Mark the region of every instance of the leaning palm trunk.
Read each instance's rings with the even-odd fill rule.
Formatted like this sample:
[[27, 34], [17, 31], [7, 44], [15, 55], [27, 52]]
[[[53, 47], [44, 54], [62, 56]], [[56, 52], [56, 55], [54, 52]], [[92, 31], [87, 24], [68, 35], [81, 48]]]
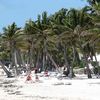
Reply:
[[83, 53], [84, 61], [83, 62], [85, 63], [86, 67], [87, 76], [88, 78], [92, 78], [91, 73], [91, 71], [88, 64], [88, 60], [84, 51], [82, 49]]
[[5, 73], [6, 73], [7, 77], [13, 77], [12, 74], [8, 69], [9, 68], [7, 68], [3, 65], [1, 61], [0, 60], [0, 64]]
[[60, 74], [60, 71], [57, 65], [50, 54], [47, 52], [47, 55], [55, 67]]
[[81, 39], [79, 35], [79, 41], [80, 41], [79, 45], [81, 50], [83, 54], [84, 60], [83, 62], [85, 63], [87, 71], [87, 76], [88, 78], [92, 78], [91, 73], [91, 71], [88, 64], [88, 60], [86, 56], [86, 53], [85, 53], [81, 43]]

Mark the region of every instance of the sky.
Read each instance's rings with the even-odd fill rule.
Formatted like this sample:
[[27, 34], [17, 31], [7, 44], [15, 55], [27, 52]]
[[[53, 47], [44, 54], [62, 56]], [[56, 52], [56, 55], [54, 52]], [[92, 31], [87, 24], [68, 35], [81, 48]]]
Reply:
[[48, 13], [48, 15], [53, 14], [62, 8], [69, 8], [67, 9], [74, 8], [78, 8], [78, 9], [83, 7], [88, 4], [87, 3], [85, 0], [0, 0], [0, 33], [2, 30], [2, 28], [7, 26], [13, 23], [13, 22], [17, 22], [16, 23], [19, 27], [23, 27], [25, 23], [25, 21], [29, 19], [36, 20], [38, 14], [41, 14], [43, 11], [47, 11]]

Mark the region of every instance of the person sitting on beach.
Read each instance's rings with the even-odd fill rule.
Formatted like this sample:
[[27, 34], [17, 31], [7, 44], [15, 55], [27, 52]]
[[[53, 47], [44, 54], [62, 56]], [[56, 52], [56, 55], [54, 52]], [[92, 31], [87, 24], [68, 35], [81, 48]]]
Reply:
[[32, 78], [31, 73], [29, 73], [26, 79], [26, 81], [32, 81]]
[[49, 76], [48, 71], [47, 69], [44, 73], [45, 77], [48, 77]]

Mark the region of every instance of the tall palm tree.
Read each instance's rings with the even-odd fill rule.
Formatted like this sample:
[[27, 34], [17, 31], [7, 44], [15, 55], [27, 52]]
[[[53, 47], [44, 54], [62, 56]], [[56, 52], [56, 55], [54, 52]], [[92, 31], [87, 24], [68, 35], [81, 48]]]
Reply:
[[28, 57], [27, 61], [28, 59], [27, 63], [29, 66], [29, 71], [32, 66], [33, 68], [33, 61], [35, 63], [34, 59], [35, 60], [33, 55], [34, 55], [35, 50], [34, 52], [35, 49], [35, 45], [37, 40], [37, 35], [36, 37], [37, 32], [36, 28], [37, 30], [36, 25], [36, 23], [30, 19], [30, 20], [26, 22], [24, 29], [25, 41], [26, 39], [27, 46], [27, 50], [28, 54], [27, 59]]
[[44, 69], [46, 65], [47, 67], [47, 60], [48, 58], [46, 57], [50, 57], [49, 58], [57, 69], [58, 71], [58, 66], [57, 65], [50, 54], [49, 54], [48, 50], [49, 52], [48, 48], [49, 50], [48, 46], [49, 47], [51, 43], [52, 45], [54, 38], [53, 37], [54, 35], [52, 31], [50, 22], [48, 16], [47, 18], [47, 14], [48, 13], [44, 12], [42, 14], [42, 18], [39, 14], [38, 18], [37, 22], [36, 22], [38, 30], [38, 35], [37, 33], [38, 37], [38, 42], [40, 43], [41, 47], [43, 50], [43, 69]]
[[20, 63], [18, 59], [19, 54], [18, 51], [18, 46], [20, 43], [19, 39], [20, 41], [19, 35], [21, 34], [18, 34], [22, 31], [20, 29], [22, 28], [18, 28], [16, 24], [14, 23], [13, 23], [7, 27], [4, 27], [3, 30], [2, 38], [3, 42], [7, 47], [8, 49], [9, 47], [10, 52], [11, 64], [12, 68], [14, 65], [16, 70], [16, 75], [20, 74], [18, 72], [18, 67], [17, 69], [18, 66], [16, 65], [20, 65]]
[[[95, 61], [97, 62], [96, 67], [97, 65], [99, 70], [100, 69], [98, 64], [96, 56], [97, 50], [96, 52], [97, 49], [95, 48], [99, 46], [96, 46], [99, 44], [100, 38], [100, 28], [99, 30], [100, 26], [100, 1], [98, 0], [89, 0], [88, 2], [90, 3], [89, 8], [90, 8], [90, 12], [91, 12], [90, 16], [92, 19], [94, 24], [94, 28], [93, 26], [89, 31], [90, 34], [91, 32], [90, 37], [91, 35], [91, 39], [90, 43], [93, 49], [93, 56], [95, 57]], [[100, 73], [100, 72], [99, 71], [99, 73]]]
[[[38, 17], [37, 21], [33, 22], [35, 21], [29, 20], [29, 22], [27, 22], [24, 29], [25, 31], [26, 36], [29, 36], [25, 38], [29, 39], [28, 40], [29, 45], [30, 43], [29, 48], [30, 48], [29, 50], [31, 51], [31, 55], [28, 57], [31, 57], [32, 60], [33, 57], [32, 56], [33, 52], [32, 54], [33, 50], [35, 53], [36, 58], [35, 56], [35, 63], [34, 61], [36, 68], [38, 65], [39, 58], [41, 58], [40, 56], [44, 55], [43, 56], [43, 62], [42, 60], [43, 64], [43, 69], [46, 67], [47, 63], [46, 64], [48, 55], [49, 57], [50, 59], [56, 67], [57, 67], [56, 63], [54, 61], [50, 55], [51, 54], [48, 54], [48, 45], [52, 44], [52, 40], [53, 36], [49, 20], [47, 16], [47, 13], [45, 12], [43, 12], [41, 17], [39, 14]], [[36, 60], [37, 58], [37, 62]], [[30, 65], [30, 62], [29, 63]]]
[[[68, 13], [67, 17], [64, 23], [65, 23], [65, 27], [66, 26], [71, 30], [66, 30], [70, 32], [68, 33], [71, 33], [71, 38], [73, 39], [70, 39], [70, 42], [73, 49], [73, 58], [75, 58], [75, 53], [77, 45], [80, 44], [80, 47], [79, 47], [81, 50], [85, 58], [87, 69], [88, 78], [91, 78], [91, 74], [90, 71], [86, 57], [86, 51], [85, 53], [81, 45], [83, 44], [83, 42], [81, 36], [82, 32], [89, 29], [90, 25], [92, 25], [91, 20], [88, 16], [86, 7], [80, 10], [72, 9], [68, 12]], [[72, 60], [75, 61], [75, 59]], [[70, 71], [72, 72], [71, 69]], [[73, 66], [73, 63], [72, 64]], [[72, 76], [72, 73], [71, 74]]]
[[[72, 26], [71, 27], [71, 23], [73, 26], [75, 24], [74, 21], [74, 19], [71, 19], [69, 18], [73, 16], [67, 17], [69, 16], [68, 13], [67, 9], [61, 9], [57, 14], [56, 12], [54, 16], [53, 14], [53, 19], [51, 16], [52, 19], [51, 20], [53, 23], [53, 29], [54, 31], [57, 35], [58, 44], [59, 42], [62, 46], [64, 53], [65, 64], [67, 68], [67, 72], [66, 75], [69, 75], [70, 72], [70, 77], [73, 77], [74, 73], [73, 75], [73, 68], [72, 68], [74, 60], [75, 60], [75, 54], [73, 54], [74, 57], [72, 58], [74, 58], [72, 62], [71, 63], [70, 61], [67, 54], [66, 53], [66, 47], [68, 49], [69, 48], [73, 50], [74, 52], [73, 53], [76, 51], [75, 46], [76, 40], [75, 36], [76, 38], [76, 34], [74, 34], [74, 28], [76, 27]], [[73, 22], [74, 23], [72, 23], [69, 22]], [[72, 66], [71, 64], [72, 63]]]

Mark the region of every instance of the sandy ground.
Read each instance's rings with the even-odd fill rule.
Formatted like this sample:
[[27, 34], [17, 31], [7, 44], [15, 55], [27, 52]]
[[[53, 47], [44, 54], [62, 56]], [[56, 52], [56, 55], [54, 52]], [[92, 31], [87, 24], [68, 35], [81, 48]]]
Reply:
[[100, 98], [100, 79], [87, 79], [85, 75], [77, 75], [77, 78], [71, 80], [67, 78], [68, 79], [62, 78], [64, 79], [58, 79], [55, 77], [44, 77], [40, 75], [39, 76], [39, 82], [35, 81], [35, 77], [33, 74], [32, 77], [33, 81], [31, 82], [26, 82], [26, 76], [22, 76], [15, 78], [6, 78], [6, 76], [1, 75], [0, 78], [0, 100], [99, 100]]

